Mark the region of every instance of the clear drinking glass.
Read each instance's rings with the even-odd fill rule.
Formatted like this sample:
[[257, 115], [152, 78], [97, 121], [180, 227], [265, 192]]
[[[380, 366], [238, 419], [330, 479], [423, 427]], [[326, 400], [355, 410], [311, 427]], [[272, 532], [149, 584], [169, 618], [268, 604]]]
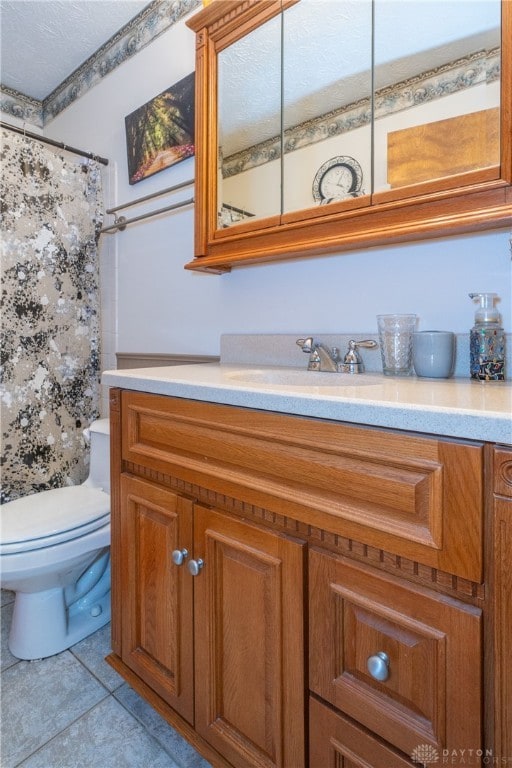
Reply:
[[412, 335], [416, 327], [417, 315], [413, 314], [389, 314], [385, 315], [377, 315], [379, 337], [383, 369], [383, 374], [391, 376], [408, 376], [412, 374]]

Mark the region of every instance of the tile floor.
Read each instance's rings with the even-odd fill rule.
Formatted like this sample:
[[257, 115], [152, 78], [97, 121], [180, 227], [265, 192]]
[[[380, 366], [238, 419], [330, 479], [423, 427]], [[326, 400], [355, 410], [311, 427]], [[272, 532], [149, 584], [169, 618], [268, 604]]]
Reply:
[[171, 768], [208, 768], [209, 764], [142, 699], [138, 696], [104, 660], [110, 651], [110, 626], [105, 627], [61, 654], [38, 661], [20, 661], [11, 655], [6, 645], [13, 605], [13, 593], [1, 591], [1, 717], [0, 768]]

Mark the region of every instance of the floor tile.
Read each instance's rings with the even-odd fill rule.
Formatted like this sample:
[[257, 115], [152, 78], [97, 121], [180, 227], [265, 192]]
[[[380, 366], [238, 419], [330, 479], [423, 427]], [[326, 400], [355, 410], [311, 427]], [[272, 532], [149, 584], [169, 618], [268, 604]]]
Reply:
[[105, 661], [105, 657], [111, 653], [111, 630], [110, 623], [88, 637], [81, 641], [70, 649], [73, 655], [77, 657], [111, 692], [123, 684], [123, 678]]
[[0, 667], [2, 671], [15, 664], [20, 661], [10, 653], [8, 646], [8, 640], [14, 604], [11, 602], [3, 605], [0, 610], [1, 614], [1, 632], [0, 663]]
[[72, 724], [36, 753], [22, 763], [19, 768], [80, 768], [90, 768], [94, 766], [101, 768], [178, 768], [177, 764], [145, 730], [142, 725], [121, 706], [113, 697], [109, 696], [77, 721]]
[[209, 768], [210, 764], [198, 754], [196, 750], [147, 703], [132, 688], [125, 684], [114, 693], [115, 697], [135, 716], [173, 758], [181, 768]]
[[[58, 733], [109, 694], [106, 690], [82, 665], [70, 652], [66, 652], [38, 661], [22, 661], [2, 672], [2, 698], [1, 702], [2, 718], [2, 768], [11, 768], [29, 756], [53, 735]], [[50, 763], [44, 768], [53, 768]]]

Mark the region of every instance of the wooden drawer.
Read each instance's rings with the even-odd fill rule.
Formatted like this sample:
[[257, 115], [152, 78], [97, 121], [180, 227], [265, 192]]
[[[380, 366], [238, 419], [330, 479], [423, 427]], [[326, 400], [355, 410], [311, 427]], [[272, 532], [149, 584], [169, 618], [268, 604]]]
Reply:
[[245, 502], [341, 536], [478, 583], [482, 581], [483, 473], [483, 447], [479, 444], [431, 438], [345, 424], [128, 391], [122, 391], [123, 461], [166, 473], [232, 498], [243, 498]]
[[[481, 749], [481, 610], [380, 573], [342, 558], [311, 549], [309, 557], [310, 631], [310, 689], [408, 755], [419, 745], [438, 750]], [[370, 674], [367, 665], [370, 658], [377, 662], [379, 653], [387, 654], [387, 679], [379, 681]]]
[[418, 766], [418, 762], [413, 763], [399, 754], [380, 740], [311, 696], [310, 701], [310, 768], [410, 768]]

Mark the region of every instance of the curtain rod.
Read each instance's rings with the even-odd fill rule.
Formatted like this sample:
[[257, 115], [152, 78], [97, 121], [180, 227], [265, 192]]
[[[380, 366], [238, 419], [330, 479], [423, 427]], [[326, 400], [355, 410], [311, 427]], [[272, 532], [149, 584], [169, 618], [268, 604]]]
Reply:
[[92, 153], [77, 149], [67, 145], [62, 142], [58, 142], [49, 138], [36, 134], [14, 125], [0, 121], [0, 127], [16, 132], [25, 136], [70, 152], [96, 161], [104, 165], [109, 165], [109, 160], [96, 155]]

